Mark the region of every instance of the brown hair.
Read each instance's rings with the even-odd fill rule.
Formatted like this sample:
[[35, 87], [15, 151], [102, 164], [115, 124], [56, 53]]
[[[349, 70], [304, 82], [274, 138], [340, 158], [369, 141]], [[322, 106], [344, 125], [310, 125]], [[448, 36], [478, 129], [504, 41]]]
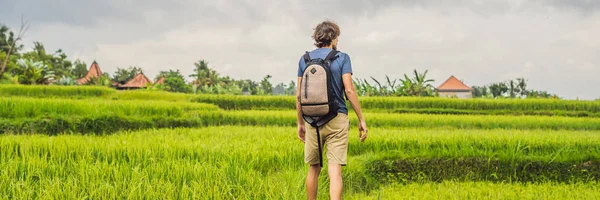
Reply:
[[315, 41], [314, 45], [320, 48], [331, 45], [332, 41], [337, 38], [340, 34], [340, 30], [339, 26], [335, 23], [327, 20], [317, 25], [315, 29], [312, 37]]

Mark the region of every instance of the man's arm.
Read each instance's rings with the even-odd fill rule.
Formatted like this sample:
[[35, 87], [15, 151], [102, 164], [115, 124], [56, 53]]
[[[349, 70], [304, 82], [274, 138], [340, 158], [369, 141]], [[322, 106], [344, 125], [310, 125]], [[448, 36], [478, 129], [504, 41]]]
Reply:
[[298, 135], [299, 139], [303, 142], [305, 141], [305, 126], [304, 121], [302, 116], [301, 103], [300, 105], [301, 96], [300, 87], [301, 85], [302, 77], [298, 77], [297, 85], [296, 98], [297, 119], [298, 131]]
[[362, 142], [363, 141], [367, 138], [367, 136], [368, 130], [366, 124], [366, 122], [362, 113], [360, 105], [356, 91], [352, 81], [352, 75], [351, 73], [347, 73], [342, 75], [343, 82], [345, 90], [345, 93], [349, 101], [358, 118], [359, 122], [359, 136]]

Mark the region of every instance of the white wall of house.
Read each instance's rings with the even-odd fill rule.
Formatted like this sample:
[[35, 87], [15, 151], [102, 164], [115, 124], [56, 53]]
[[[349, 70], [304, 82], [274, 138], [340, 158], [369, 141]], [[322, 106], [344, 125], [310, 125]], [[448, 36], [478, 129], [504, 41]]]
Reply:
[[455, 96], [462, 99], [467, 99], [472, 98], [472, 92], [442, 92], [440, 91], [439, 93], [440, 97], [453, 97]]

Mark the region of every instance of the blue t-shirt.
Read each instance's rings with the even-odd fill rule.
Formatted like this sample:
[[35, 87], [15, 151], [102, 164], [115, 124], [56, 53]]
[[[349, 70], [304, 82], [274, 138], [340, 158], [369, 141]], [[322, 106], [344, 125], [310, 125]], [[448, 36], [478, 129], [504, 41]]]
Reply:
[[[330, 67], [333, 78], [332, 86], [338, 103], [338, 113], [348, 114], [348, 111], [344, 97], [345, 97], [345, 89], [343, 84], [342, 75], [348, 73], [352, 74], [352, 69], [350, 59], [346, 53], [340, 52], [336, 55], [340, 56], [332, 62]], [[319, 48], [308, 53], [311, 59], [319, 58], [324, 59], [331, 52], [332, 48]], [[298, 77], [302, 77], [306, 65], [303, 55], [299, 62], [298, 73]]]

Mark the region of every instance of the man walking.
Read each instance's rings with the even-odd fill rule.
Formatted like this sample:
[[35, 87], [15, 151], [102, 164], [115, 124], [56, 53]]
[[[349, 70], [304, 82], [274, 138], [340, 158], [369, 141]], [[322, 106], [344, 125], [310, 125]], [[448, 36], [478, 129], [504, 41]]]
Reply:
[[[352, 68], [349, 56], [343, 52], [339, 52], [336, 59], [331, 62], [329, 67], [331, 72], [332, 78], [331, 86], [338, 106], [337, 116], [328, 122], [319, 129], [321, 138], [317, 138], [316, 129], [309, 125], [305, 125], [300, 103], [301, 95], [300, 89], [304, 70], [307, 66], [303, 56], [299, 61], [298, 74], [297, 98], [296, 105], [298, 117], [297, 121], [298, 125], [298, 137], [305, 145], [304, 155], [306, 163], [310, 165], [306, 181], [306, 187], [308, 199], [316, 199], [318, 186], [318, 177], [321, 171], [318, 142], [327, 147], [326, 155], [328, 163], [328, 173], [330, 181], [330, 199], [341, 199], [343, 186], [342, 181], [342, 166], [346, 166], [347, 156], [349, 123], [348, 112], [344, 98], [344, 93], [349, 101], [359, 120], [359, 136], [362, 143], [365, 140], [368, 132], [366, 123], [361, 111], [360, 105], [358, 99], [352, 80]], [[308, 53], [310, 58], [318, 58], [325, 59], [331, 51], [336, 50], [340, 33], [340, 29], [338, 25], [329, 21], [325, 21], [317, 25], [312, 36], [315, 42], [314, 45], [318, 48]]]

